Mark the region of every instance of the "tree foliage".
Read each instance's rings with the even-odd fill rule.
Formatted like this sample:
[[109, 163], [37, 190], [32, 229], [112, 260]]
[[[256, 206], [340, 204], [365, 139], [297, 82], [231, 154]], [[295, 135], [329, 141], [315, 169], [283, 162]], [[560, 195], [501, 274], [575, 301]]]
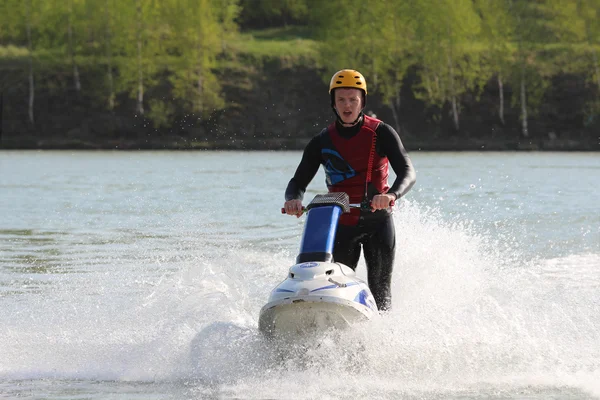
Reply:
[[414, 56], [414, 24], [408, 13], [409, 9], [408, 4], [379, 0], [367, 3], [359, 0], [334, 0], [326, 2], [315, 1], [313, 8], [317, 10], [313, 13], [312, 25], [317, 27], [315, 33], [321, 41], [320, 51], [322, 64], [328, 72], [344, 68], [352, 68], [360, 70], [363, 74], [369, 77], [368, 85], [370, 94], [376, 92], [381, 94], [385, 103], [389, 105], [396, 117], [398, 109], [402, 82], [408, 70], [416, 60]]
[[[258, 0], [3, 0], [0, 4], [0, 46], [19, 46], [28, 56], [28, 67], [22, 69], [20, 79], [27, 81], [30, 89], [26, 95], [31, 105], [38, 87], [51, 84], [38, 79], [37, 66], [47, 64], [61, 64], [78, 91], [100, 90], [101, 102], [111, 111], [120, 103], [149, 118], [158, 126], [167, 126], [174, 114], [185, 112], [204, 117], [225, 106], [222, 86], [215, 74], [221, 62], [238, 62], [230, 51], [239, 31], [275, 26], [302, 25], [319, 45], [317, 64], [323, 72], [323, 80], [327, 81], [334, 71], [344, 68], [357, 68], [368, 78], [369, 94], [378, 95], [394, 114], [396, 125], [400, 125], [401, 91], [410, 91], [441, 118], [449, 115], [456, 131], [461, 129], [461, 111], [465, 96], [477, 96], [487, 82], [497, 83], [499, 120], [504, 123], [504, 86], [511, 86], [512, 106], [519, 108], [523, 136], [527, 135], [527, 120], [541, 106], [555, 75], [574, 72], [586, 76], [596, 98], [589, 105], [588, 116], [593, 119], [600, 111], [600, 0]], [[79, 65], [102, 65], [102, 74], [81, 77], [89, 86], [79, 84], [79, 76], [89, 72]], [[170, 96], [156, 96], [156, 87], [168, 88]], [[403, 87], [409, 74], [417, 78], [410, 87]]]
[[450, 105], [455, 129], [459, 131], [460, 96], [481, 86], [484, 82], [482, 81], [480, 52], [473, 46], [480, 31], [480, 20], [474, 9], [471, 0], [426, 0], [413, 2], [412, 6], [417, 22], [417, 41], [421, 50], [419, 59], [421, 84], [417, 91], [417, 96], [426, 100], [431, 104], [442, 107], [446, 104]]

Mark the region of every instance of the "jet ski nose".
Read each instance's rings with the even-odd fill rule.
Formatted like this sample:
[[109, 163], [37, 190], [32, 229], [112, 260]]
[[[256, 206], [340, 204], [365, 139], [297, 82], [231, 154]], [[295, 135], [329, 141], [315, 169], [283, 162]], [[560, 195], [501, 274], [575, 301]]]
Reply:
[[291, 266], [286, 279], [273, 289], [268, 303], [262, 307], [259, 317], [259, 330], [268, 337], [294, 335], [333, 328], [343, 329], [355, 323], [371, 319], [377, 313], [377, 307], [367, 284], [356, 276], [355, 271], [343, 264], [333, 262], [332, 253], [337, 225], [340, 214], [349, 210], [348, 197], [344, 192], [325, 195], [319, 195], [306, 207], [309, 211], [302, 239], [300, 252], [295, 265]]

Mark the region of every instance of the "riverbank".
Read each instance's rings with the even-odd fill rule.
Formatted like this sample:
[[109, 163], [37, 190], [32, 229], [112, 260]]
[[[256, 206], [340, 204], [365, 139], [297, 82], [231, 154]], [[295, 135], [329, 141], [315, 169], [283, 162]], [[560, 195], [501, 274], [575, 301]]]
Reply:
[[[314, 43], [304, 40], [305, 51], [295, 58], [283, 53], [278, 57], [235, 50], [222, 60], [214, 72], [221, 85], [224, 108], [197, 115], [189, 112], [185, 103], [173, 97], [174, 88], [169, 82], [169, 75], [161, 76], [160, 82], [147, 89], [144, 95], [149, 104], [158, 99], [167, 113], [159, 125], [152, 117], [152, 107], [143, 115], [136, 114], [136, 101], [125, 91], [115, 97], [115, 107], [109, 112], [106, 102], [106, 88], [101, 80], [107, 65], [89, 62], [80, 66], [82, 90], [78, 91], [71, 87], [71, 65], [59, 62], [40, 64], [36, 70], [35, 123], [28, 122], [28, 83], [25, 59], [14, 58], [11, 62], [0, 62], [1, 91], [0, 114], [0, 149], [97, 149], [234, 150], [302, 150], [310, 139], [333, 120], [326, 78], [329, 73], [318, 66], [310, 52]], [[538, 105], [529, 109], [527, 137], [523, 133], [521, 110], [510, 82], [505, 82], [503, 119], [498, 112], [500, 102], [497, 81], [491, 78], [479, 93], [467, 93], [460, 98], [460, 129], [456, 129], [449, 103], [439, 107], [426, 104], [424, 100], [416, 97], [412, 89], [420, 84], [417, 71], [413, 70], [405, 76], [399, 101], [392, 106], [379, 96], [376, 89], [370, 91], [365, 112], [378, 117], [396, 129], [408, 150], [465, 151], [600, 151], [600, 115], [593, 113], [597, 88], [582, 75], [562, 73], [553, 77]]]
[[[0, 149], [9, 150], [124, 150], [128, 151], [143, 150], [172, 150], [195, 151], [255, 151], [259, 150], [278, 151], [303, 150], [308, 142], [309, 138], [287, 139], [242, 139], [207, 141], [191, 141], [182, 137], [160, 140], [148, 140], [141, 142], [130, 140], [108, 140], [100, 142], [76, 140], [35, 140], [31, 139], [23, 140], [0, 140]], [[565, 139], [555, 139], [520, 141], [507, 141], [476, 139], [457, 139], [449, 140], [437, 139], [431, 142], [409, 139], [402, 140], [408, 151], [600, 151], [600, 139], [596, 142]]]

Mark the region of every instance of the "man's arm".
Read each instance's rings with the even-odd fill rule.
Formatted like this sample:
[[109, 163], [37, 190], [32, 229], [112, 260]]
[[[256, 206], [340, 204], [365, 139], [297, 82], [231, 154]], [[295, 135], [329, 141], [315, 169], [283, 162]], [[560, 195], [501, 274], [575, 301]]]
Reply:
[[387, 157], [392, 168], [397, 176], [395, 180], [388, 191], [388, 194], [394, 194], [398, 199], [408, 192], [412, 187], [416, 180], [416, 173], [408, 154], [404, 147], [398, 134], [389, 124], [381, 123], [377, 129], [377, 133], [379, 146], [379, 153]]
[[307, 187], [318, 171], [320, 165], [321, 155], [321, 146], [320, 135], [317, 135], [309, 142], [305, 149], [300, 163], [297, 168], [293, 178], [289, 182], [285, 192], [285, 200], [302, 200]]

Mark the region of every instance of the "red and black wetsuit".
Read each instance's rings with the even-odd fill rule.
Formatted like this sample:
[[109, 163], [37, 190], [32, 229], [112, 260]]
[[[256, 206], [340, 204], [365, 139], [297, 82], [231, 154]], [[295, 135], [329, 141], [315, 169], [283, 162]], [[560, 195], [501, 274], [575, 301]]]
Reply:
[[[330, 192], [344, 191], [350, 196], [350, 203], [360, 203], [364, 198], [370, 154], [375, 134], [375, 152], [372, 158], [371, 181], [367, 187], [367, 196], [369, 201], [377, 194], [388, 193], [400, 198], [415, 184], [415, 172], [409, 157], [396, 131], [390, 126], [376, 119], [364, 116], [357, 125], [347, 128], [336, 122], [313, 137], [306, 147], [299, 165], [285, 192], [285, 201], [295, 199], [302, 200], [307, 186], [315, 176], [321, 164], [325, 168], [327, 186]], [[350, 214], [343, 214], [338, 225], [333, 254], [334, 260], [355, 269], [360, 257], [360, 250], [362, 245], [367, 268], [369, 286], [380, 310], [389, 310], [391, 306], [391, 276], [393, 268], [395, 251], [395, 230], [390, 209], [372, 212], [353, 209]], [[388, 186], [388, 169], [390, 165], [397, 176], [391, 187]]]

